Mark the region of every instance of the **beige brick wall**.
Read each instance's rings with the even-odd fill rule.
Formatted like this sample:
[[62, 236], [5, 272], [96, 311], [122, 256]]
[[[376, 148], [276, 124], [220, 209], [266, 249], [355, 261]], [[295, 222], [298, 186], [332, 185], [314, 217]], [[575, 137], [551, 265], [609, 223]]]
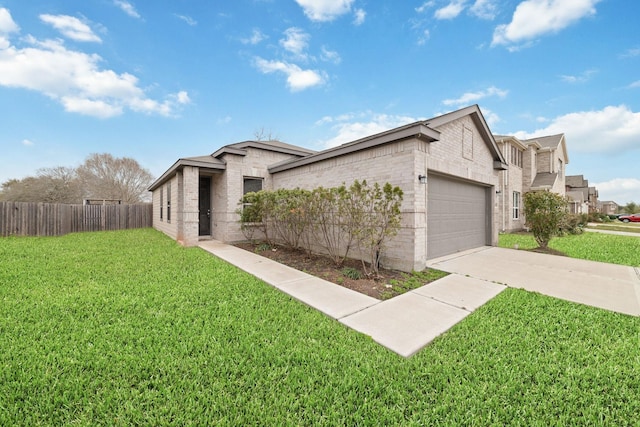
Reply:
[[548, 173], [553, 172], [552, 156], [552, 152], [546, 149], [540, 149], [537, 153], [537, 157], [536, 161], [537, 165], [537, 172]]
[[[153, 227], [158, 230], [166, 234], [176, 240], [178, 235], [176, 211], [177, 201], [177, 177], [175, 177], [170, 180], [172, 209], [171, 214], [171, 221], [167, 221], [167, 191], [168, 187], [167, 182], [152, 192], [153, 206]], [[160, 192], [163, 191], [163, 220], [160, 219]]]
[[537, 169], [537, 163], [536, 152], [537, 150], [533, 147], [529, 146], [525, 151], [523, 155], [523, 183], [522, 192], [525, 193], [530, 191], [532, 183], [535, 177]]
[[178, 180], [178, 202], [177, 206], [178, 240], [186, 246], [192, 246], [198, 244], [199, 234], [199, 167], [185, 166], [182, 171], [177, 174]]
[[212, 181], [213, 191], [213, 226], [212, 230], [213, 238], [224, 241], [233, 242], [245, 240], [245, 236], [241, 231], [238, 221], [239, 217], [237, 213], [243, 193], [244, 177], [263, 178], [263, 189], [273, 189], [273, 179], [268, 170], [269, 166], [295, 157], [291, 155], [252, 148], [248, 148], [245, 156], [230, 154], [225, 154], [223, 158], [227, 164], [225, 174], [216, 175]]
[[[523, 167], [517, 166], [511, 158], [511, 148], [512, 146], [510, 142], [499, 143], [499, 147], [504, 154], [509, 166], [508, 170], [500, 172], [500, 193], [496, 195], [498, 209], [499, 223], [499, 231], [504, 232], [518, 231], [524, 229], [523, 200], [527, 163], [530, 162], [530, 157], [527, 157], [527, 149], [523, 154]], [[520, 208], [519, 219], [513, 219], [513, 192], [520, 192]]]
[[[273, 176], [273, 188], [296, 188], [312, 189], [320, 186], [333, 187], [344, 184], [349, 186], [356, 180], [365, 180], [371, 185], [377, 182], [382, 185], [387, 182], [402, 189], [404, 193], [401, 209], [402, 215], [401, 228], [397, 236], [389, 242], [381, 262], [383, 265], [404, 270], [424, 269], [424, 244], [420, 259], [416, 262], [416, 226], [420, 223], [424, 229], [424, 221], [417, 218], [417, 211], [424, 218], [424, 197], [415, 195], [423, 190], [417, 180], [418, 173], [425, 175], [426, 171], [423, 167], [417, 172], [419, 156], [415, 153], [426, 151], [426, 143], [416, 140], [407, 140], [368, 150], [354, 153], [278, 173]], [[358, 256], [355, 250], [351, 255]]]

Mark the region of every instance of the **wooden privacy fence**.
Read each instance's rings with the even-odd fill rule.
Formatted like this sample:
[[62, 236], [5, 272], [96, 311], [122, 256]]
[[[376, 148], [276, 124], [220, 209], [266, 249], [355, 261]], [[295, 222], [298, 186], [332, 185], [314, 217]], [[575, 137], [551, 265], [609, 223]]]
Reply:
[[0, 236], [18, 235], [25, 236], [58, 236], [73, 232], [97, 231], [152, 227], [152, 204], [92, 205], [79, 205], [15, 202], [0, 202]]

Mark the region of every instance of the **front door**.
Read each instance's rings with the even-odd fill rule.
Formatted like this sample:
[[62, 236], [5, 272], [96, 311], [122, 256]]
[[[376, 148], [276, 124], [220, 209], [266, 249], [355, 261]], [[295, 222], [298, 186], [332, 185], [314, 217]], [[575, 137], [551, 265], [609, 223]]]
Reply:
[[199, 177], [199, 236], [207, 236], [211, 235], [211, 177]]

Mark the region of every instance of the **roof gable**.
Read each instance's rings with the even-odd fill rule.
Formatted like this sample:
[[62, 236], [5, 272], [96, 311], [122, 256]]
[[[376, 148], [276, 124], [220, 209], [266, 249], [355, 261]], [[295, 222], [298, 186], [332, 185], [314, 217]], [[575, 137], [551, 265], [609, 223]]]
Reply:
[[426, 120], [425, 123], [430, 127], [436, 128], [466, 116], [470, 116], [482, 136], [494, 159], [494, 167], [497, 169], [507, 169], [507, 163], [494, 138], [478, 105], [475, 104], [470, 106]]
[[478, 128], [494, 159], [494, 169], [507, 169], [506, 162], [494, 139], [478, 106], [474, 105], [468, 107], [427, 120], [412, 123], [363, 138], [298, 159], [289, 160], [273, 165], [269, 169], [270, 173], [275, 173], [313, 163], [386, 144], [406, 139], [415, 138], [427, 142], [439, 141], [440, 133], [436, 128], [469, 115]]
[[541, 148], [546, 148], [552, 150], [561, 150], [566, 164], [569, 164], [569, 159], [566, 144], [565, 134], [557, 134], [554, 135], [532, 138], [522, 141], [528, 144], [537, 144]]

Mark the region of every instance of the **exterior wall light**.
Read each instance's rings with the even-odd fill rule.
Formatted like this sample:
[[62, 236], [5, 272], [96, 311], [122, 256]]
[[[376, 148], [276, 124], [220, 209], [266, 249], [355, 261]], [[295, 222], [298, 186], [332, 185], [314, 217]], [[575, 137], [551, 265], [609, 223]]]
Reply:
[[427, 180], [427, 176], [425, 175], [419, 175], [418, 178], [419, 183], [422, 184], [426, 184]]

